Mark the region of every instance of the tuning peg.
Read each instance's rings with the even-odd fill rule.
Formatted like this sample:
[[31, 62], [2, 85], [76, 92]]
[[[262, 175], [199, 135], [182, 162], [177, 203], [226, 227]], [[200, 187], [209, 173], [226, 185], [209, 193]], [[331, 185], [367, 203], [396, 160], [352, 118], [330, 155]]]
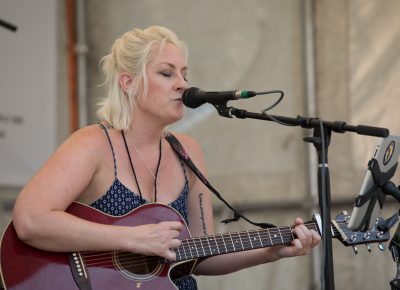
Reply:
[[366, 243], [366, 245], [368, 252], [371, 252], [372, 251], [369, 243]]
[[386, 250], [385, 249], [385, 245], [384, 245], [381, 243], [379, 243], [378, 248], [382, 251]]
[[352, 247], [353, 247], [354, 254], [358, 254], [358, 250], [356, 246], [353, 245]]

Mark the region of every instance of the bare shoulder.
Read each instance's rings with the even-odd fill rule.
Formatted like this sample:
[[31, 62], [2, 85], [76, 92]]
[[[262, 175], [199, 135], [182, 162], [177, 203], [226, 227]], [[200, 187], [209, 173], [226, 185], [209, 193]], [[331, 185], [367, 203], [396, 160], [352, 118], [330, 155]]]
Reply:
[[105, 150], [107, 150], [108, 143], [103, 131], [97, 123], [96, 125], [92, 125], [79, 129], [72, 134], [60, 145], [51, 157], [46, 164], [52, 164], [53, 166], [63, 164], [63, 165], [72, 164], [80, 168], [88, 170], [91, 168], [95, 171], [101, 162], [104, 155]]
[[94, 124], [96, 125], [91, 125], [80, 129], [76, 131], [68, 137], [64, 143], [60, 146], [60, 150], [71, 150], [84, 153], [88, 153], [95, 154], [104, 149], [104, 145], [107, 144], [105, 136], [104, 138], [104, 133], [99, 124]]

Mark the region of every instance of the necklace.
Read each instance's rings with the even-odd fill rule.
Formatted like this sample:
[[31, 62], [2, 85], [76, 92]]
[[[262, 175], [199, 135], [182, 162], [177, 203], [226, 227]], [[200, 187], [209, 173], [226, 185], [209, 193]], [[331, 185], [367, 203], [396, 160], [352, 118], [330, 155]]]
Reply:
[[[156, 170], [155, 174], [153, 174], [144, 161], [144, 160], [139, 153], [136, 147], [133, 145], [135, 150], [145, 166], [145, 167], [154, 178], [154, 198], [156, 203], [157, 201], [157, 179], [159, 171], [160, 163], [161, 163], [162, 151], [162, 139], [160, 139], [159, 146], [159, 156]], [[121, 131], [123, 138], [124, 143], [129, 159], [130, 164], [137, 187], [139, 192], [140, 200], [140, 205], [144, 204], [141, 190], [133, 164], [129, 149], [126, 140], [125, 136], [123, 131]]]
[[[158, 161], [157, 168], [155, 174], [153, 173], [147, 165], [144, 159], [139, 152], [138, 148], [136, 147], [134, 143], [132, 143], [134, 149], [137, 154], [141, 160], [149, 174], [155, 179], [159, 178], [158, 177], [159, 170], [159, 164], [160, 160]], [[161, 145], [162, 147], [161, 139], [160, 141], [160, 148], [159, 159], [161, 158], [162, 150]]]

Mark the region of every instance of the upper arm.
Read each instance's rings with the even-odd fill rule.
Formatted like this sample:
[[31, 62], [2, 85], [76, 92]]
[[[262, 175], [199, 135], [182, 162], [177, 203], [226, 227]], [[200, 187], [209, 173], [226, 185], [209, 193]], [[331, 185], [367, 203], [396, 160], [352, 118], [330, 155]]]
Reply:
[[[190, 171], [190, 184], [188, 198], [188, 212], [189, 226], [192, 236], [202, 236], [212, 234], [214, 233], [212, 202], [210, 192], [208, 188], [202, 183], [200, 179], [196, 177], [192, 171]], [[193, 139], [185, 135], [175, 133], [174, 135], [178, 138], [184, 148], [200, 172], [206, 177], [208, 176], [203, 152], [199, 144]]]
[[87, 186], [95, 173], [98, 163], [98, 158], [96, 141], [100, 130], [94, 126], [91, 126], [78, 131], [69, 137], [54, 153], [49, 159], [23, 188], [17, 199], [14, 209], [14, 219], [17, 223], [19, 218], [28, 216], [32, 217], [36, 215], [43, 214], [47, 211], [58, 210], [65, 210], [69, 205], [73, 201], [78, 197]]

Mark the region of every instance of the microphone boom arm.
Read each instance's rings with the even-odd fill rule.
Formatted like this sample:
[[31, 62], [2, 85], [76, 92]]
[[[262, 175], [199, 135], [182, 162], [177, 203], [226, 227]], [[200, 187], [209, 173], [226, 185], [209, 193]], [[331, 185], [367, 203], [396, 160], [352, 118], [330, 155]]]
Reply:
[[235, 117], [241, 119], [249, 118], [254, 119], [269, 121], [273, 121], [277, 120], [289, 125], [294, 126], [298, 126], [309, 129], [312, 128], [319, 128], [322, 121], [324, 127], [338, 133], [353, 132], [362, 135], [372, 136], [379, 137], [387, 137], [389, 134], [389, 130], [386, 128], [363, 125], [349, 125], [344, 121], [333, 121], [335, 122], [320, 120], [319, 118], [305, 117], [299, 115], [295, 118], [273, 115], [268, 115], [260, 113], [249, 112], [245, 110], [232, 107], [227, 107], [226, 104], [214, 105], [220, 115], [224, 117], [231, 118]]

